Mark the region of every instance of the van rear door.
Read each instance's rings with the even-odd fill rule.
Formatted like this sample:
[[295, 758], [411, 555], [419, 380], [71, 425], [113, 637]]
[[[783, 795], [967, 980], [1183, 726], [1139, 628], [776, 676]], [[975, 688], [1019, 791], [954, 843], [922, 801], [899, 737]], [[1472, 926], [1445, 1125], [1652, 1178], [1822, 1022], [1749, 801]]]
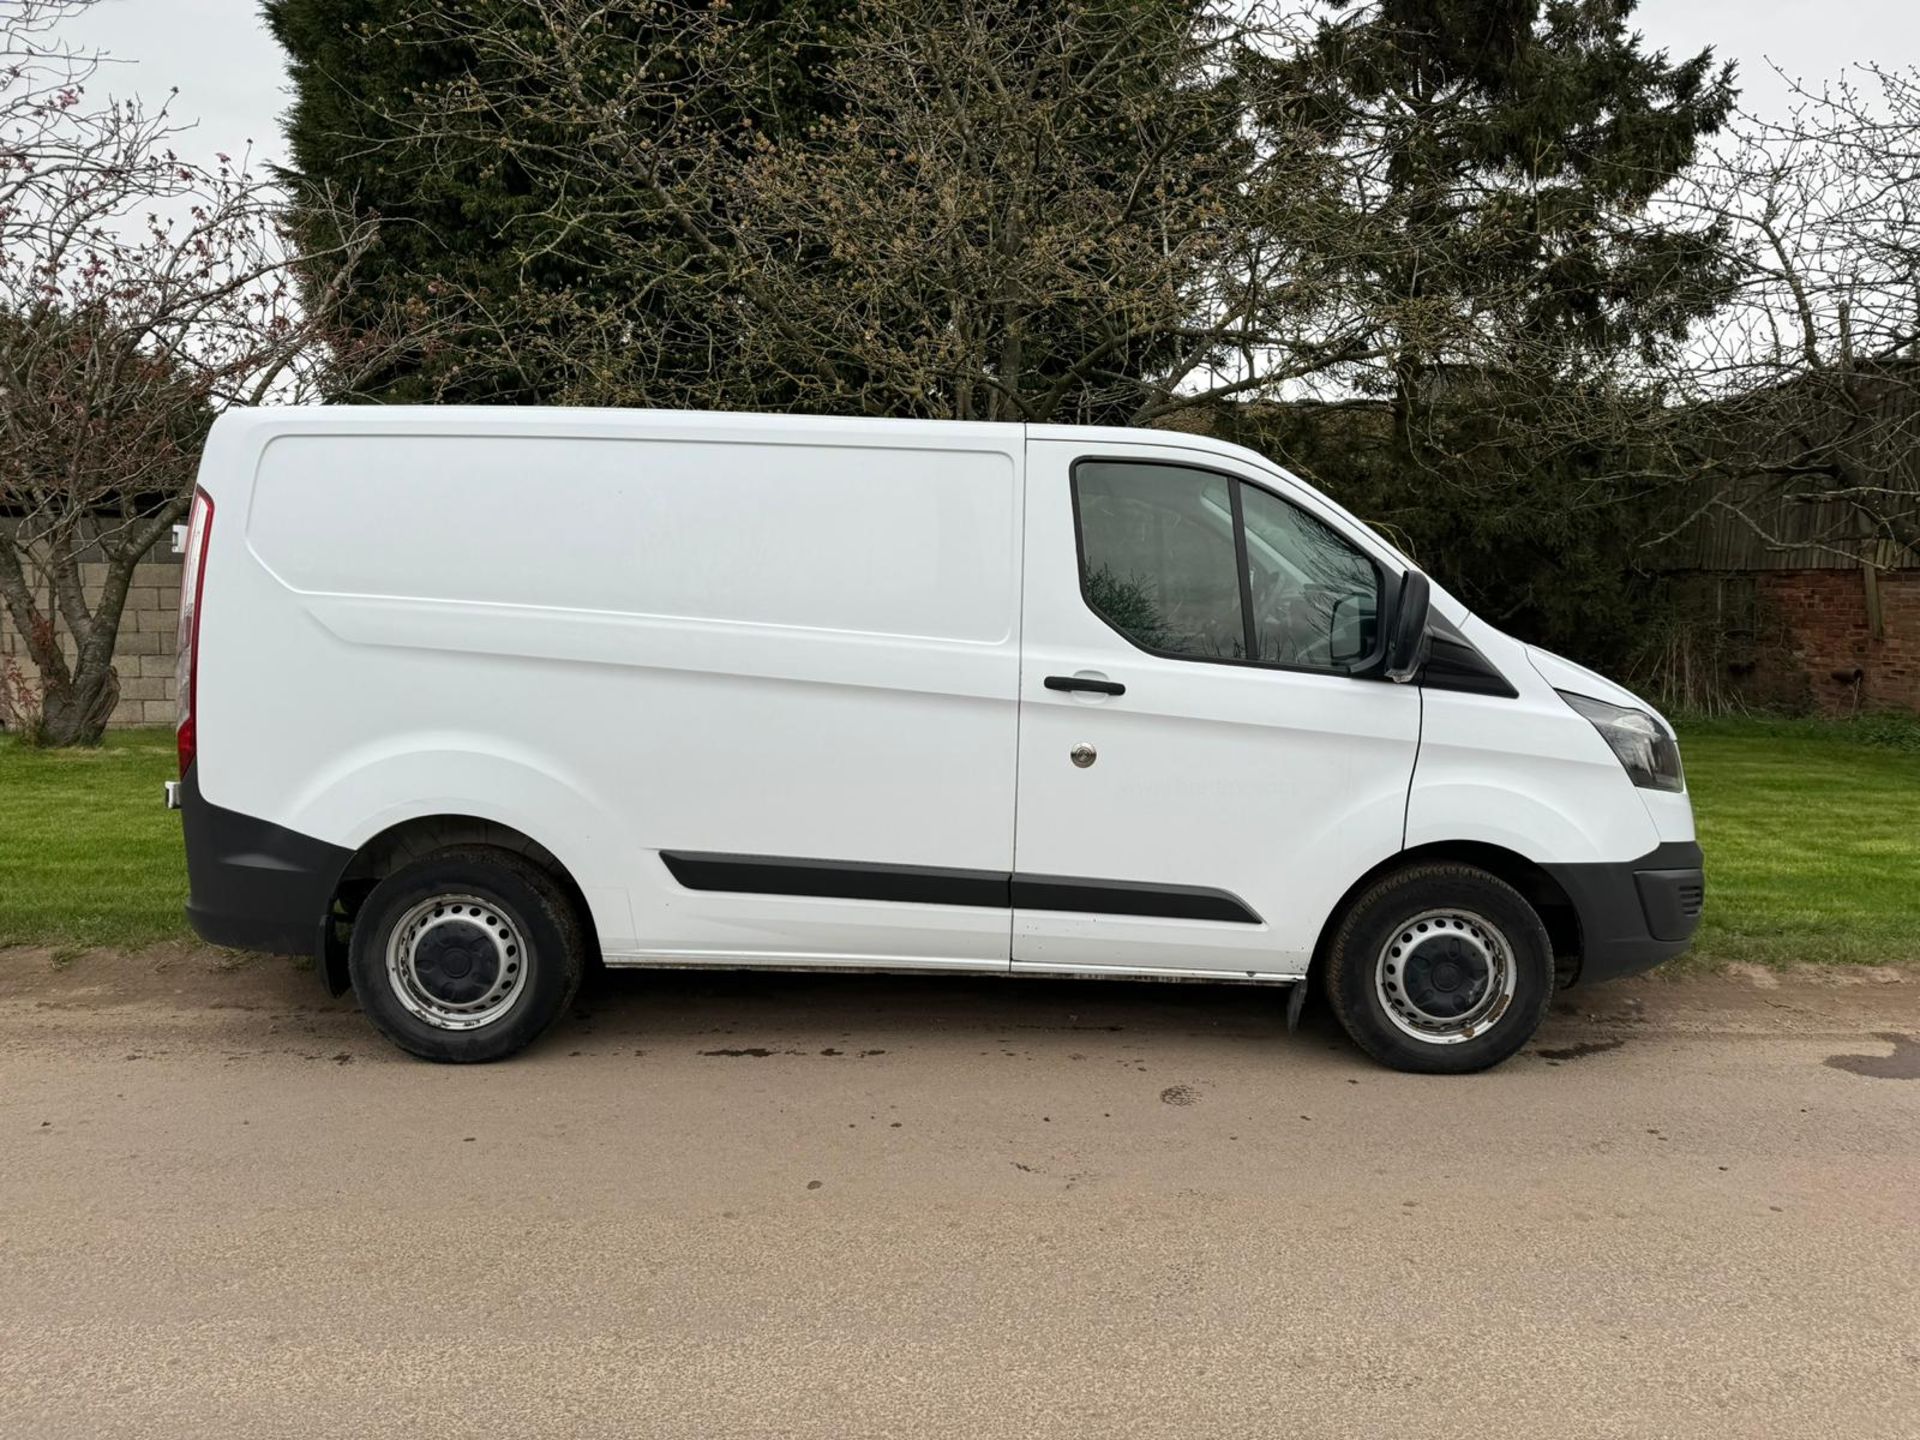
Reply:
[[1216, 454], [1167, 445], [1029, 439], [1020, 748], [1014, 882], [1013, 968], [1090, 973], [1160, 970], [1233, 976], [1304, 974], [1322, 922], [1355, 879], [1399, 849], [1420, 724], [1419, 689], [1347, 673], [1380, 643], [1379, 611], [1390, 575], [1385, 554], [1350, 538], [1308, 490]]

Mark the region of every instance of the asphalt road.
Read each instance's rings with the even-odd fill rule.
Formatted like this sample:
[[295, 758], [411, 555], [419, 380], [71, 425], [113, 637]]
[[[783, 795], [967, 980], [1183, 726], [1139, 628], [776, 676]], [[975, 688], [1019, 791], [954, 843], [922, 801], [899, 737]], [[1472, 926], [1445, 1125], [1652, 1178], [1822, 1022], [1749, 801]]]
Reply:
[[1534, 1047], [1494, 1074], [1454, 1081], [1395, 1076], [1363, 1061], [1322, 1016], [1289, 1038], [1273, 994], [1237, 988], [803, 976], [618, 976], [587, 995], [580, 1013], [519, 1061], [481, 1069], [434, 1068], [391, 1052], [350, 1005], [320, 1001], [310, 976], [274, 961], [225, 970], [209, 952], [52, 959], [0, 951], [0, 1435], [8, 1436], [1206, 1436], [1920, 1435], [1920, 975], [1853, 982], [1636, 981], [1564, 1003]]

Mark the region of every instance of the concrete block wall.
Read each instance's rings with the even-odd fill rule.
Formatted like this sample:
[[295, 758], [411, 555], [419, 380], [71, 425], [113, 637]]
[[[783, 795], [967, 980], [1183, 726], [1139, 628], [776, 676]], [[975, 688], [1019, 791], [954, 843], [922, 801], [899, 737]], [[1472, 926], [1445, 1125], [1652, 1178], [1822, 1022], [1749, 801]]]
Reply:
[[[173, 724], [175, 720], [175, 654], [181, 562], [164, 538], [149, 559], [136, 567], [115, 646], [115, 664], [120, 680], [120, 699], [110, 722], [115, 726]], [[10, 613], [0, 604], [0, 660], [15, 658], [29, 679], [37, 679], [22, 638], [16, 632]], [[83, 588], [90, 606], [96, 602], [105, 576], [105, 562], [82, 561]], [[70, 658], [73, 644], [61, 626], [60, 636]]]
[[1920, 713], [1920, 570], [1882, 572], [1878, 578], [1882, 626], [1879, 637], [1872, 632], [1864, 573], [1856, 570], [1801, 570], [1758, 573], [1758, 596], [1787, 628], [1793, 663], [1805, 673], [1816, 707], [1826, 714], [1849, 714], [1856, 706], [1855, 685], [1840, 677], [1860, 672], [1858, 707], [1863, 710], [1901, 710]]

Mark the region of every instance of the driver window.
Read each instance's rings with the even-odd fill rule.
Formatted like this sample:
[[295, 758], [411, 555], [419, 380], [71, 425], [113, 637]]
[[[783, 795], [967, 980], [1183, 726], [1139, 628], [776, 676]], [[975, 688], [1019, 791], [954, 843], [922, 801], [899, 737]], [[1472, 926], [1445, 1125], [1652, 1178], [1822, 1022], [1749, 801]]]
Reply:
[[1341, 536], [1313, 516], [1262, 489], [1243, 484], [1241, 494], [1247, 538], [1247, 558], [1257, 658], [1264, 662], [1303, 668], [1336, 669], [1357, 661], [1373, 652], [1378, 626], [1379, 584], [1374, 566]]
[[[1087, 603], [1116, 629], [1146, 650], [1184, 658], [1242, 661], [1337, 672], [1373, 653], [1378, 633], [1379, 579], [1373, 564], [1328, 526], [1267, 491], [1212, 471], [1164, 463], [1085, 460], [1072, 473]], [[1239, 542], [1244, 541], [1245, 573], [1238, 566]]]

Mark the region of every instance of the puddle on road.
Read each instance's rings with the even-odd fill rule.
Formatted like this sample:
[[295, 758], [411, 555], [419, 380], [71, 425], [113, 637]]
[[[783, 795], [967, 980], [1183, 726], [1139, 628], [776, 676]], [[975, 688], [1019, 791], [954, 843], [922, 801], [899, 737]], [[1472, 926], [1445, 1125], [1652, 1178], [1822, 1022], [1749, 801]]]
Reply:
[[1894, 1048], [1889, 1056], [1850, 1054], [1830, 1056], [1823, 1062], [1826, 1066], [1869, 1078], [1913, 1080], [1920, 1079], [1920, 1041], [1897, 1032], [1878, 1032], [1876, 1038], [1889, 1042]]

